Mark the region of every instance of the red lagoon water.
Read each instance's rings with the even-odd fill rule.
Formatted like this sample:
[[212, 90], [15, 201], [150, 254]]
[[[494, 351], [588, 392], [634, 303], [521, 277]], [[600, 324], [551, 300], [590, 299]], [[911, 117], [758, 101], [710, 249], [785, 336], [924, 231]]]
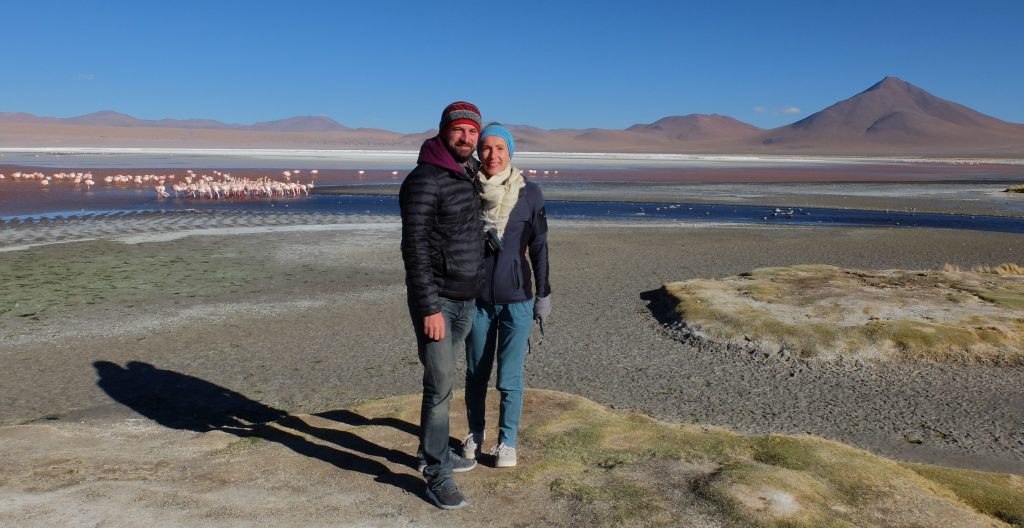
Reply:
[[[737, 183], [902, 182], [996, 181], [1003, 182], [1024, 181], [1024, 166], [986, 164], [980, 165], [958, 165], [942, 163], [897, 164], [840, 164], [776, 166], [753, 168], [694, 167], [663, 169], [534, 169], [529, 177], [540, 182], [623, 182], [641, 185], [645, 183]], [[85, 185], [54, 179], [45, 187], [38, 181], [15, 180], [11, 175], [16, 172], [51, 174], [59, 172], [87, 172], [79, 168], [71, 167], [64, 169], [0, 166], [0, 174], [6, 175], [0, 182], [0, 217], [113, 210], [158, 209], [166, 205], [181, 209], [183, 199], [159, 198], [155, 190], [155, 181], [136, 184], [108, 184], [103, 181], [104, 177], [120, 174], [145, 175], [176, 175], [174, 180], [167, 179], [166, 188], [169, 193], [171, 181], [181, 181], [187, 173], [183, 170], [163, 168], [116, 169], [88, 169], [97, 184], [88, 190]], [[408, 171], [389, 169], [322, 169], [315, 175], [306, 169], [290, 180], [318, 185], [400, 183]], [[276, 169], [231, 169], [231, 177], [253, 179], [268, 177], [281, 181], [285, 179], [283, 171]], [[196, 174], [212, 174], [213, 170], [193, 169]]]

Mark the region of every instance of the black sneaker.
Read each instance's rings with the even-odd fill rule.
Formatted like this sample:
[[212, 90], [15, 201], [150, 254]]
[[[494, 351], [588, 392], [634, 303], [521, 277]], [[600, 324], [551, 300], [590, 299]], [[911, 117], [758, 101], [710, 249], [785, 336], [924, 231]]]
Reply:
[[[465, 458], [461, 456], [454, 450], [450, 450], [449, 455], [452, 461], [452, 469], [453, 473], [458, 473], [467, 472], [473, 469], [477, 466], [477, 461]], [[419, 458], [417, 469], [419, 473], [423, 473], [426, 467], [425, 461], [421, 458]]]
[[434, 482], [428, 482], [426, 492], [427, 497], [440, 508], [445, 509], [457, 509], [469, 506], [469, 502], [460, 490], [451, 477], [446, 477]]

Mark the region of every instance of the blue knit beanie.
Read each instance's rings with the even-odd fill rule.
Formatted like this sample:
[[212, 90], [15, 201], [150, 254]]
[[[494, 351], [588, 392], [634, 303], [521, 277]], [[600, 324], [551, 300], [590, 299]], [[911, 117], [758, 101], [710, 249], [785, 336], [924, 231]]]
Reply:
[[511, 132], [499, 123], [490, 123], [482, 131], [479, 138], [479, 145], [481, 145], [484, 139], [490, 136], [497, 136], [503, 138], [507, 144], [510, 158], [514, 155], [515, 145]]

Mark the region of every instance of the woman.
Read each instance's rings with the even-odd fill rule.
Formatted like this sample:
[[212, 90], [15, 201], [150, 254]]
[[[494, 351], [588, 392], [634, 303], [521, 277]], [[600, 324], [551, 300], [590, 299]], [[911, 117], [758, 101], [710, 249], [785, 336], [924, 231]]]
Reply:
[[550, 312], [550, 294], [546, 219], [542, 192], [537, 184], [527, 181], [522, 172], [510, 163], [516, 146], [511, 134], [503, 125], [492, 123], [479, 134], [478, 154], [483, 166], [479, 175], [483, 188], [482, 196], [488, 242], [485, 257], [484, 285], [477, 298], [475, 319], [466, 343], [467, 366], [466, 381], [467, 417], [470, 431], [462, 442], [463, 457], [475, 460], [480, 453], [485, 437], [485, 398], [493, 364], [497, 357], [497, 388], [501, 395], [498, 443], [490, 452], [495, 458], [495, 467], [511, 467], [517, 464], [516, 448], [518, 427], [523, 401], [523, 370], [528, 340], [534, 318], [542, 324]]

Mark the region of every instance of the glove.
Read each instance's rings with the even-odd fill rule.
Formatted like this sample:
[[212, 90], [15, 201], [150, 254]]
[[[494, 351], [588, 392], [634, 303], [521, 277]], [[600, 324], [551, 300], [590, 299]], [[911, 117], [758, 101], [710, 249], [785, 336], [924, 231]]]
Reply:
[[551, 311], [551, 294], [547, 295], [549, 296], [536, 298], [534, 306], [534, 320], [539, 321], [543, 325], [546, 320], [550, 315]]

